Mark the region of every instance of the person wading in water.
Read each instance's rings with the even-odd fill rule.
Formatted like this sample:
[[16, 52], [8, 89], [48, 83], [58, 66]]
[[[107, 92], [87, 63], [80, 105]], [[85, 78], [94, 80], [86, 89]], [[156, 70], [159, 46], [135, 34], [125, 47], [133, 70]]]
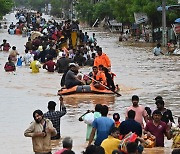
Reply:
[[56, 135], [57, 133], [56, 129], [54, 128], [52, 123], [49, 119], [45, 119], [42, 111], [40, 110], [36, 110], [33, 112], [33, 116], [34, 120], [35, 121], [31, 122], [30, 126], [26, 129], [24, 133], [25, 137], [31, 137], [32, 139], [33, 147], [33, 151], [34, 149], [35, 154], [52, 154], [51, 151], [51, 137]]

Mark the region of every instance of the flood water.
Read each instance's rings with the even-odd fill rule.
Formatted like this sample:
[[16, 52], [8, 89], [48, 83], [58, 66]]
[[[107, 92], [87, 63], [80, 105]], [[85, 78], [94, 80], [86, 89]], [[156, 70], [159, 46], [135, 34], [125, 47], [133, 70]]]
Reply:
[[[136, 93], [140, 98], [140, 104], [154, 108], [155, 108], [154, 99], [157, 95], [161, 95], [164, 98], [166, 107], [172, 110], [174, 116], [180, 116], [180, 97], [179, 93], [180, 89], [180, 56], [164, 56], [154, 57], [150, 47], [141, 48], [137, 47], [125, 47], [120, 43], [118, 41], [118, 35], [105, 32], [99, 32], [96, 30], [86, 29], [89, 35], [92, 35], [92, 31], [96, 33], [98, 44], [102, 47], [104, 52], [110, 57], [112, 64], [112, 70], [117, 76], [115, 80], [120, 86], [122, 96], [118, 97], [102, 95], [79, 95], [67, 96], [64, 98], [67, 109], [67, 113], [61, 120], [61, 129], [62, 137], [69, 136], [73, 138], [74, 143], [73, 150], [78, 154], [88, 145], [85, 141], [86, 126], [83, 122], [79, 122], [78, 119], [87, 109], [94, 109], [95, 103], [108, 104], [110, 109], [109, 116], [110, 118], [114, 112], [120, 113], [122, 122], [124, 119], [125, 108], [131, 105], [131, 96]], [[31, 139], [23, 136], [24, 131], [29, 125], [32, 120], [32, 112], [37, 109], [41, 109], [43, 112], [47, 112], [47, 102], [51, 100], [58, 102], [57, 92], [60, 88], [60, 79], [62, 75], [57, 73], [47, 73], [45, 70], [41, 69], [39, 74], [32, 74], [30, 69], [24, 66], [20, 68], [17, 67], [17, 71], [14, 73], [8, 73], [4, 71], [4, 65], [7, 60], [8, 53], [0, 52], [0, 122], [1, 129], [0, 130], [0, 153], [9, 154], [33, 154], [32, 148]], [[20, 54], [24, 55], [24, 46], [27, 40], [28, 39], [21, 36], [11, 35], [7, 34], [7, 30], [1, 29], [0, 32], [0, 43], [3, 39], [7, 39], [11, 46], [15, 45]], [[148, 150], [144, 153], [151, 154], [164, 153], [169, 154], [172, 141], [168, 141], [166, 144], [166, 148], [162, 149], [160, 148]], [[4, 16], [7, 18], [8, 24], [12, 21], [17, 22], [14, 17], [13, 13]], [[86, 67], [80, 70], [85, 73], [88, 73], [91, 69]], [[59, 108], [59, 104], [57, 102], [57, 109]], [[176, 121], [176, 123], [178, 118], [174, 117]]]

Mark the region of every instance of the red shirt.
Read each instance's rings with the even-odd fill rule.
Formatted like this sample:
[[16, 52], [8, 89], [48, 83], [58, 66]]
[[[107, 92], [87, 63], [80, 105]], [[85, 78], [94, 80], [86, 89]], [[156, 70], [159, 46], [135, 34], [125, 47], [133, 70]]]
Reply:
[[120, 121], [115, 121], [115, 126], [117, 129], [120, 125]]
[[9, 43], [5, 43], [5, 44], [0, 45], [3, 46], [3, 50], [5, 51], [9, 51], [10, 47]]
[[153, 121], [150, 121], [146, 124], [145, 131], [149, 131], [150, 133], [156, 137], [156, 146], [159, 147], [164, 147], [164, 134], [165, 134], [167, 130], [167, 126], [165, 122], [160, 121], [159, 125], [157, 126], [154, 125]]
[[[47, 61], [43, 66], [43, 69], [47, 69], [49, 73], [50, 72], [54, 72], [54, 68], [56, 64], [54, 64], [56, 63], [51, 60]], [[47, 66], [47, 67], [46, 68], [46, 66]]]

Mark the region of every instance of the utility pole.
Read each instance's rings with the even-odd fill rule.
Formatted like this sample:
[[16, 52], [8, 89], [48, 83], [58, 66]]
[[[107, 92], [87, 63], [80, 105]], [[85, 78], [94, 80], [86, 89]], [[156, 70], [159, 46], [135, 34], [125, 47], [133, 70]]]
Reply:
[[166, 0], [162, 0], [162, 45], [165, 47], [167, 44], [167, 34], [166, 19]]
[[71, 14], [70, 16], [72, 21], [73, 19], [73, 0], [71, 0], [70, 6], [70, 10]]

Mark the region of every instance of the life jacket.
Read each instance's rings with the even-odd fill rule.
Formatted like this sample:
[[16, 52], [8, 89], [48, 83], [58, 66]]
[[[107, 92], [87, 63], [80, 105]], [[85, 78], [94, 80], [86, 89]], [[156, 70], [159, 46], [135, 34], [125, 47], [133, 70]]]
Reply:
[[107, 67], [111, 67], [111, 63], [109, 57], [105, 54], [103, 52], [101, 56], [99, 56], [97, 55], [94, 61], [94, 66], [98, 66], [97, 67], [100, 65], [104, 65], [102, 66], [109, 68]]
[[120, 124], [120, 121], [115, 121], [114, 123], [116, 128], [119, 128]]
[[104, 73], [100, 71], [99, 70], [97, 74], [96, 74], [93, 72], [92, 71], [93, 75], [93, 79], [97, 80], [95, 81], [99, 81], [103, 84], [106, 85], [106, 77]]

